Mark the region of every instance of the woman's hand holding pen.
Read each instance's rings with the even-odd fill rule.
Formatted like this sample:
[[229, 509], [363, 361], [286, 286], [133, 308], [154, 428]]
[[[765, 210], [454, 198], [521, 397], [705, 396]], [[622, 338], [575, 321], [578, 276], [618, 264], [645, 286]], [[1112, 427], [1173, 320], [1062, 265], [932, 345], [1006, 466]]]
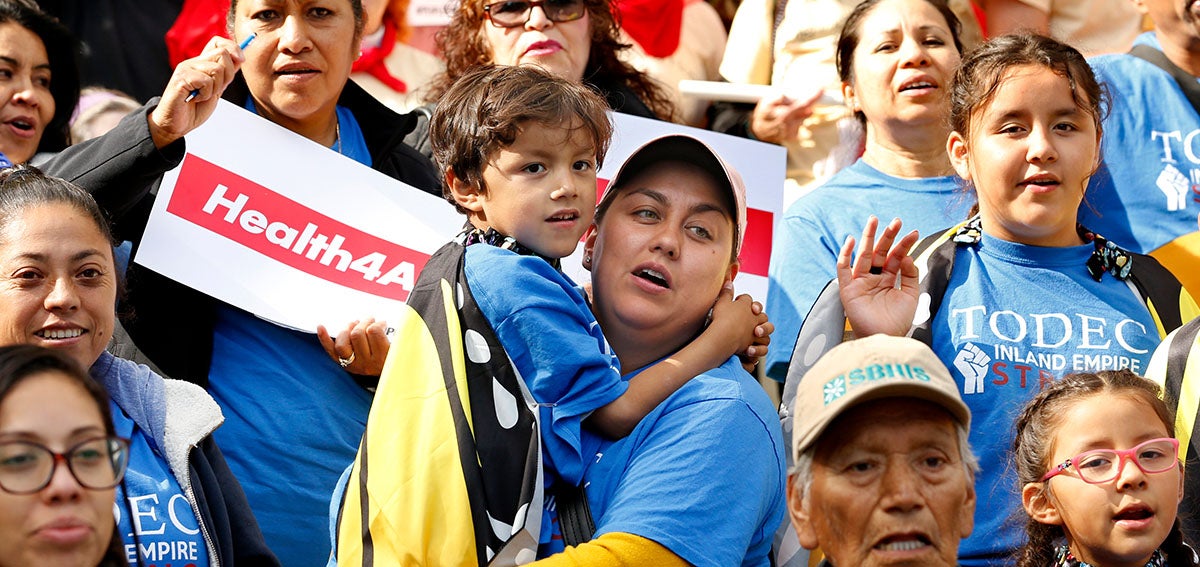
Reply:
[[207, 45], [201, 54], [180, 63], [172, 75], [158, 105], [148, 117], [150, 131], [156, 146], [161, 148], [179, 139], [203, 123], [212, 114], [223, 91], [232, 81], [244, 60], [242, 50], [235, 41], [215, 36]]

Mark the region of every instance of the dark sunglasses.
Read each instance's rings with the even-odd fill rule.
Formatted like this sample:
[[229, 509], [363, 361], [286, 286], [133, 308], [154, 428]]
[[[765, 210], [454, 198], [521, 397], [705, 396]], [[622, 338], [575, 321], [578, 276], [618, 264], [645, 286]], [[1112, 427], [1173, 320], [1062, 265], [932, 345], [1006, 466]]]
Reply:
[[558, 23], [581, 19], [586, 12], [585, 0], [511, 0], [491, 3], [484, 6], [484, 10], [490, 22], [496, 27], [507, 28], [522, 26], [527, 23], [531, 16], [534, 7], [541, 7], [548, 20]]

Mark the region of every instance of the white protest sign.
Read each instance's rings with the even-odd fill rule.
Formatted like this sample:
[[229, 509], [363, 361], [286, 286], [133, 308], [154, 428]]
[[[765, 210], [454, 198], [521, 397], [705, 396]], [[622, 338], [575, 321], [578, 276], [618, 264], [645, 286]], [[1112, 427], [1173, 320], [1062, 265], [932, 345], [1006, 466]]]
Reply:
[[[455, 235], [465, 219], [443, 200], [403, 184], [224, 101], [206, 124], [188, 136], [188, 153], [180, 167], [165, 175], [135, 262], [272, 322], [311, 332], [320, 324], [339, 330], [352, 320], [370, 317], [386, 320], [406, 298], [427, 258]], [[688, 133], [706, 141], [742, 174], [748, 190], [748, 225], [736, 290], [765, 300], [767, 267], [774, 224], [781, 215], [785, 153], [781, 147], [667, 123], [615, 113], [615, 136], [599, 178], [602, 186], [634, 149], [653, 137], [674, 132]], [[590, 280], [577, 254], [563, 260], [564, 270], [580, 283]]]
[[187, 137], [187, 154], [180, 166], [165, 175], [135, 261], [166, 276], [275, 323], [313, 333], [319, 323], [336, 332], [353, 320], [369, 317], [387, 320], [406, 298], [427, 258], [455, 235], [464, 220], [448, 202], [408, 186], [222, 100], [212, 118]]

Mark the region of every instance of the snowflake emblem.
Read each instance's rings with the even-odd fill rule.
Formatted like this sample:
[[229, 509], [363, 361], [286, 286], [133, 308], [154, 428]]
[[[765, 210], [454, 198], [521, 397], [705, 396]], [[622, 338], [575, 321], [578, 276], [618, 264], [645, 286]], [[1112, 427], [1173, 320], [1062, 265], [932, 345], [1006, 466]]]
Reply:
[[824, 404], [828, 405], [842, 396], [846, 394], [846, 386], [844, 377], [840, 376], [826, 383], [823, 388], [824, 400]]

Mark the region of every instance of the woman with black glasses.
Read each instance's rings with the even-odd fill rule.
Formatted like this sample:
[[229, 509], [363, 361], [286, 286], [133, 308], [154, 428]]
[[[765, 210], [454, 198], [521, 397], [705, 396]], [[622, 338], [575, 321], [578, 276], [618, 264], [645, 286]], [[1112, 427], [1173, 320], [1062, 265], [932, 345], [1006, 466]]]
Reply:
[[62, 354], [32, 345], [0, 347], [0, 565], [52, 565], [90, 567], [126, 566], [121, 536], [114, 530], [113, 511], [114, 491], [125, 473], [129, 452], [128, 440], [115, 436], [107, 394], [76, 362]]
[[[241, 489], [211, 435], [224, 419], [215, 401], [200, 386], [161, 377], [145, 366], [114, 356], [105, 350], [116, 330], [114, 309], [120, 285], [114, 263], [111, 234], [97, 203], [82, 188], [21, 165], [0, 173], [0, 345], [29, 344], [53, 350], [89, 371], [92, 380], [112, 397], [111, 417], [105, 416], [103, 433], [128, 439], [129, 472], [116, 494], [118, 535], [124, 540], [121, 557], [135, 557], [134, 564], [257, 565], [279, 564], [266, 545]], [[0, 441], [32, 440], [66, 455], [66, 462], [83, 486], [114, 486], [105, 479], [82, 474], [85, 457], [73, 452], [89, 435], [78, 436], [79, 427], [61, 428], [67, 440], [30, 438], [24, 426], [8, 430], [8, 413], [0, 414]], [[4, 477], [8, 472], [20, 472], [15, 463], [37, 461], [37, 450], [21, 445], [27, 455], [0, 453], [0, 482], [9, 493], [37, 488], [36, 475]], [[19, 404], [50, 425], [61, 427], [68, 419], [59, 415], [70, 396], [61, 392], [56, 399]], [[76, 520], [50, 518], [49, 543], [73, 541], [84, 529]], [[113, 492], [105, 493], [105, 515], [113, 513]], [[0, 540], [18, 533], [0, 525]], [[45, 565], [40, 561], [16, 561], [14, 565]], [[12, 556], [0, 549], [0, 567]]]

